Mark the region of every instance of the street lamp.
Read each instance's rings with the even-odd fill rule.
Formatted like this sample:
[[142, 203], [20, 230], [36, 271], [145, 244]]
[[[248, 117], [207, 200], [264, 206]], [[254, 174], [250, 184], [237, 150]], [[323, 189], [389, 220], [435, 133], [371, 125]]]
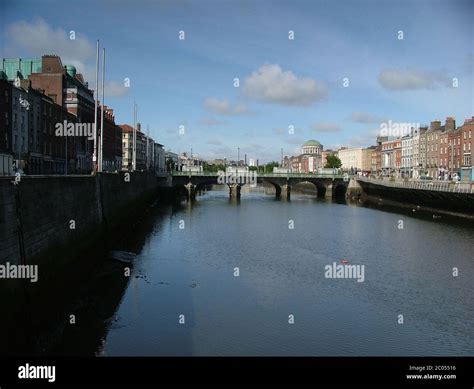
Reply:
[[[18, 159], [17, 170], [18, 172], [20, 168], [21, 170], [21, 151], [23, 146], [22, 143], [22, 133], [21, 128], [20, 126], [19, 137], [19, 142], [18, 147], [19, 145], [18, 154]], [[20, 95], [19, 100], [20, 106], [28, 111], [29, 111], [30, 105], [29, 101], [27, 99], [23, 99], [22, 95]]]
[[453, 159], [454, 155], [453, 150], [454, 143], [452, 140], [449, 145], [451, 152], [451, 180], [453, 177], [453, 168], [454, 163]]

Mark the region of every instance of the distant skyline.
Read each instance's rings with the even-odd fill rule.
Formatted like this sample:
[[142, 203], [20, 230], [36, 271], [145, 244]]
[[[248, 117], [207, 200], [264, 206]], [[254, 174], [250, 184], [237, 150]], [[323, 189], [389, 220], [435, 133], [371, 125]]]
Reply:
[[[190, 152], [203, 157], [237, 159], [237, 146], [241, 155], [262, 161], [279, 160], [281, 147], [286, 155], [295, 155], [307, 139], [318, 139], [326, 148], [372, 146], [382, 121], [419, 123], [425, 126], [432, 120], [455, 116], [458, 126], [473, 115], [474, 93], [473, 24], [474, 2], [468, 0], [442, 1], [249, 1], [146, 1], [118, 0], [65, 2], [52, 0], [39, 3], [29, 0], [7, 0], [0, 11], [1, 58], [39, 57], [44, 54], [58, 54], [65, 64], [73, 64], [94, 90], [95, 43], [98, 38], [107, 51], [106, 94], [105, 104], [113, 107], [117, 124], [133, 123], [133, 100], [139, 105], [138, 120], [156, 141], [175, 152]], [[130, 79], [130, 88], [123, 87], [125, 78]], [[179, 134], [179, 125], [186, 126], [184, 135]], [[294, 127], [294, 134], [288, 134], [289, 125]], [[180, 40], [179, 31], [184, 31], [184, 40]], [[70, 39], [70, 31], [75, 32], [75, 40]], [[453, 87], [453, 78], [458, 80], [458, 87]], [[239, 78], [239, 87], [234, 86], [235, 78]], [[348, 78], [348, 86], [344, 87], [344, 78]]]

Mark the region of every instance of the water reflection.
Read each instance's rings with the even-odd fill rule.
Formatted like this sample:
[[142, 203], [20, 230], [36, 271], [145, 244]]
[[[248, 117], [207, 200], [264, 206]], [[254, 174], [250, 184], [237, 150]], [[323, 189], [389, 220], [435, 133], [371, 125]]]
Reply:
[[[272, 188], [262, 187], [242, 192], [242, 199], [229, 199], [226, 186], [214, 191], [202, 191], [195, 201], [186, 201], [168, 206], [154, 205], [133, 224], [111, 234], [98, 246], [84, 254], [85, 262], [59, 271], [51, 282], [28, 291], [29, 301], [17, 294], [1, 299], [7, 312], [15, 313], [2, 321], [2, 329], [14, 335], [2, 344], [2, 353], [45, 353], [97, 355], [472, 355], [474, 351], [474, 336], [470, 327], [473, 319], [474, 266], [471, 259], [474, 236], [473, 224], [447, 218], [436, 219], [420, 212], [356, 201], [318, 199], [315, 192], [293, 190], [291, 201], [272, 195]], [[324, 266], [342, 260], [366, 265], [366, 280], [362, 283], [324, 278]], [[124, 265], [104, 258], [110, 248], [136, 252], [138, 256], [130, 277], [124, 277]], [[462, 269], [459, 278], [452, 277], [452, 267]], [[396, 316], [404, 313], [405, 325], [399, 326]], [[70, 313], [76, 316], [76, 325], [69, 324]], [[403, 230], [396, 228], [401, 217], [405, 221]], [[295, 315], [295, 325], [288, 324], [289, 314]], [[289, 220], [294, 221], [294, 229], [289, 229]], [[233, 275], [239, 268], [239, 278]]]

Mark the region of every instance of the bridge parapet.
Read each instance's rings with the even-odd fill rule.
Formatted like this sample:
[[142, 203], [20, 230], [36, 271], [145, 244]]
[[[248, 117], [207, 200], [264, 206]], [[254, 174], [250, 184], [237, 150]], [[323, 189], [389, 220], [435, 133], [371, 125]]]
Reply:
[[435, 180], [431, 181], [410, 179], [411, 180], [387, 180], [364, 177], [356, 177], [356, 181], [361, 181], [383, 186], [417, 190], [424, 190], [442, 192], [465, 193], [474, 193], [474, 182], [456, 182], [452, 181], [448, 182]]
[[[345, 194], [350, 181], [351, 176], [344, 174], [319, 174], [297, 173], [268, 173], [257, 175], [255, 171], [235, 174], [236, 180], [221, 180], [221, 176], [224, 172], [200, 172], [182, 171], [180, 172], [173, 172], [173, 185], [181, 186], [185, 186], [190, 194], [187, 198], [192, 198], [192, 194], [190, 191], [191, 185], [196, 191], [208, 185], [223, 184], [229, 185], [229, 193], [230, 197], [240, 197], [240, 189], [243, 185], [267, 182], [275, 187], [275, 195], [280, 198], [282, 194], [289, 199], [291, 192], [291, 188], [298, 184], [306, 182], [313, 184], [317, 189], [318, 197], [343, 197]], [[252, 173], [252, 177], [246, 177], [246, 173]], [[244, 178], [242, 181], [238, 178]]]
[[[316, 178], [321, 178], [344, 179], [349, 179], [354, 176], [346, 174], [321, 174], [299, 173], [266, 173], [262, 174], [256, 173], [257, 177], [262, 179], [269, 178], [309, 178], [307, 179]], [[205, 172], [207, 171], [199, 172], [177, 171], [172, 173], [173, 176], [180, 177], [217, 177], [223, 173], [213, 172]], [[240, 173], [240, 175], [244, 175], [246, 173]], [[235, 175], [239, 175], [239, 173], [235, 173]]]

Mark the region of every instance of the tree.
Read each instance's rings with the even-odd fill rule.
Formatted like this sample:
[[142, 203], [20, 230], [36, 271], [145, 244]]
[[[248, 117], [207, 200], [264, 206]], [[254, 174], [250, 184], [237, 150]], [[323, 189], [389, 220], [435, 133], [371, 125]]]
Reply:
[[223, 164], [210, 164], [207, 162], [203, 162], [203, 171], [208, 172], [212, 172], [225, 171], [226, 169], [225, 165]]
[[326, 161], [325, 168], [340, 168], [342, 165], [342, 163], [340, 159], [335, 155], [330, 154], [330, 155], [327, 156]]
[[265, 173], [272, 173], [274, 167], [278, 167], [280, 163], [273, 161], [268, 163], [265, 166]]

